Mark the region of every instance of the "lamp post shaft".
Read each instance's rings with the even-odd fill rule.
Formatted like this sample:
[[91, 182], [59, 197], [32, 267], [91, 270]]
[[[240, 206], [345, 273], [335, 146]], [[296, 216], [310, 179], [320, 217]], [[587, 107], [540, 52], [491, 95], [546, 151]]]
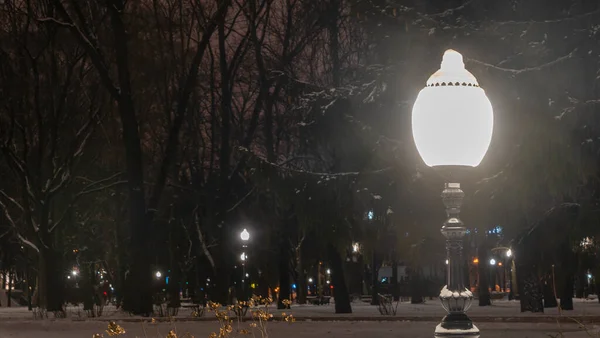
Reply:
[[444, 308], [448, 313], [436, 329], [436, 336], [462, 336], [469, 335], [476, 336], [479, 332], [465, 312], [470, 308], [472, 302], [473, 296], [471, 292], [465, 288], [463, 273], [465, 267], [462, 253], [463, 249], [463, 239], [466, 234], [466, 229], [459, 217], [460, 209], [464, 197], [464, 193], [461, 189], [459, 183], [446, 183], [445, 188], [442, 193], [442, 199], [446, 207], [447, 219], [442, 227], [441, 232], [446, 239], [446, 244], [448, 264], [447, 271], [447, 284], [440, 294], [440, 299]]
[[441, 230], [442, 234], [446, 237], [446, 246], [448, 263], [447, 274], [447, 288], [452, 291], [463, 291], [465, 288], [463, 277], [463, 271], [464, 265], [462, 257], [463, 247], [463, 239], [466, 233], [466, 229], [459, 217], [460, 209], [464, 197], [464, 193], [460, 188], [460, 184], [456, 183], [448, 183], [442, 193], [442, 197], [448, 218]]

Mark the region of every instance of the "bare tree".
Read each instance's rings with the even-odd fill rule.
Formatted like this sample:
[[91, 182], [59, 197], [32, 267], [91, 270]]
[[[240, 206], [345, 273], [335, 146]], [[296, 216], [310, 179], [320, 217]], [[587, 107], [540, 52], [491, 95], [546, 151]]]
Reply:
[[[152, 246], [152, 221], [167, 179], [168, 170], [178, 149], [179, 133], [193, 92], [199, 75], [199, 68], [212, 35], [230, 4], [227, 0], [217, 1], [213, 7], [214, 13], [207, 17], [207, 10], [202, 1], [179, 1], [167, 3], [186, 13], [192, 13], [197, 19], [193, 25], [178, 27], [183, 38], [178, 40], [186, 54], [188, 49], [193, 51], [193, 57], [187, 63], [187, 70], [183, 71], [178, 79], [174, 77], [174, 85], [165, 87], [172, 97], [170, 104], [162, 109], [170, 112], [170, 128], [165, 140], [165, 146], [151, 193], [147, 198], [143, 181], [145, 174], [139, 120], [139, 111], [140, 101], [135, 99], [139, 89], [133, 87], [136, 71], [131, 59], [130, 43], [132, 38], [129, 28], [132, 23], [127, 15], [134, 10], [140, 10], [146, 3], [137, 5], [119, 0], [107, 1], [105, 5], [92, 2], [66, 2], [59, 0], [54, 0], [53, 4], [56, 8], [57, 16], [48, 18], [48, 22], [67, 28], [85, 51], [92, 62], [105, 88], [116, 104], [121, 122], [123, 146], [125, 150], [126, 166], [126, 175], [129, 189], [129, 206], [131, 234], [132, 266], [128, 276], [124, 302], [125, 309], [138, 314], [150, 314], [152, 310], [151, 266], [148, 256]], [[114, 39], [112, 45], [103, 40], [107, 33]], [[87, 18], [83, 13], [91, 13]], [[195, 42], [185, 44], [185, 40]]]
[[[90, 71], [91, 65], [83, 50], [70, 40], [63, 37], [55, 27], [48, 26], [38, 20], [51, 14], [52, 9], [40, 4], [10, 2], [4, 5], [2, 34], [4, 43], [1, 47], [2, 69], [2, 99], [0, 109], [0, 133], [4, 136], [0, 141], [0, 152], [15, 181], [0, 192], [0, 207], [10, 225], [10, 235], [18, 238], [23, 245], [37, 253], [38, 262], [37, 305], [50, 311], [62, 311], [63, 283], [64, 276], [60, 250], [62, 238], [56, 236], [56, 229], [66, 222], [66, 217], [73, 205], [70, 196], [88, 194], [94, 185], [76, 184], [76, 173], [82, 161], [88, 161], [91, 157], [85, 151], [96, 127], [105, 113], [107, 101], [100, 90], [97, 77]], [[104, 181], [97, 184], [94, 188], [103, 187]]]

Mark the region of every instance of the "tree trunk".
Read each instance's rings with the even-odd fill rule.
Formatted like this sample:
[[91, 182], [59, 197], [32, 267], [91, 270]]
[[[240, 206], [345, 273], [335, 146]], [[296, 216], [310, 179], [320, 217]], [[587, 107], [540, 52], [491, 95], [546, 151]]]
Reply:
[[297, 286], [297, 304], [306, 304], [307, 290], [307, 278], [304, 269], [301, 248], [297, 254], [297, 273], [298, 277]]
[[597, 273], [594, 277], [595, 280], [594, 284], [595, 288], [595, 293], [598, 297], [598, 301], [600, 304], [600, 282], [598, 278], [600, 277]]
[[7, 302], [7, 307], [11, 307], [12, 299], [12, 286], [14, 282], [14, 276], [11, 268], [9, 268], [8, 273], [8, 283]]
[[392, 293], [394, 301], [399, 301], [400, 299], [399, 291], [398, 276], [398, 264], [394, 257], [392, 261], [392, 275], [391, 279]]
[[553, 308], [558, 306], [558, 303], [556, 298], [554, 294], [554, 287], [553, 280], [551, 274], [544, 279], [543, 284], [543, 302], [544, 308]]
[[[211, 299], [213, 301], [225, 305], [230, 303], [229, 295], [229, 290], [231, 283], [231, 270], [230, 266], [232, 262], [230, 249], [226, 242], [222, 244], [221, 243], [218, 257], [219, 263], [217, 263], [216, 273], [214, 287], [212, 288]], [[221, 235], [222, 240], [226, 240], [226, 235]], [[215, 259], [217, 259], [217, 255], [214, 255]]]
[[279, 256], [278, 258], [279, 262], [278, 266], [279, 274], [279, 293], [277, 301], [277, 309], [285, 309], [288, 307], [281, 302], [285, 299], [289, 299], [291, 293], [290, 286], [290, 248], [289, 248], [287, 232], [284, 231], [284, 234], [281, 239], [280, 244]]
[[328, 249], [328, 253], [332, 268], [331, 280], [333, 288], [333, 292], [335, 303], [335, 314], [346, 313], [352, 313], [351, 302], [344, 276], [343, 263], [342, 257], [333, 244], [329, 244]]
[[263, 271], [263, 273], [259, 273], [258, 279], [257, 294], [262, 297], [265, 298], [269, 296], [269, 280], [266, 275]]
[[470, 290], [471, 288], [470, 268], [470, 262], [468, 258], [464, 258], [463, 261], [463, 276], [464, 284], [465, 288]]
[[52, 248], [46, 248], [44, 245], [40, 246], [39, 269], [38, 273], [39, 279], [38, 306], [43, 309], [45, 309], [49, 312], [63, 312], [64, 294], [64, 270], [61, 265], [59, 257]]
[[83, 295], [83, 299], [84, 311], [92, 311], [94, 303], [94, 287], [93, 289], [94, 282], [95, 270], [92, 263], [87, 269], [82, 269], [80, 274], [81, 282], [80, 289], [82, 290], [81, 294]]
[[423, 287], [421, 277], [419, 272], [416, 269], [411, 273], [410, 280], [411, 303], [412, 304], [420, 304], [424, 303], [423, 291]]
[[[168, 290], [168, 307], [173, 308], [178, 308], [181, 306], [180, 297], [180, 288], [181, 274], [179, 265], [175, 257], [174, 251], [177, 251], [177, 246], [176, 241], [170, 239], [169, 242], [170, 248], [169, 252], [170, 258], [170, 266], [169, 283], [167, 286]], [[171, 229], [172, 234], [173, 229]]]
[[577, 271], [577, 255], [572, 250], [570, 243], [567, 240], [562, 247], [562, 254], [559, 256], [562, 258], [560, 265], [561, 287], [559, 291], [560, 299], [560, 308], [563, 310], [573, 310], [573, 296], [575, 284], [574, 281], [575, 274]]
[[560, 308], [563, 310], [573, 310], [573, 298], [574, 280], [573, 276], [570, 271], [566, 271], [564, 275], [564, 280], [561, 291], [560, 296]]
[[576, 271], [576, 282], [577, 280], [576, 289], [576, 298], [584, 298], [585, 282], [585, 272], [582, 266], [582, 259], [581, 254], [577, 254], [576, 257], [577, 270]]
[[486, 247], [481, 247], [479, 253], [478, 273], [479, 277], [478, 284], [479, 306], [491, 306], [491, 298], [489, 288], [488, 290], [490, 284], [488, 276], [489, 276], [489, 271], [487, 263], [489, 260], [488, 252]]
[[372, 280], [371, 283], [372, 287], [371, 288], [371, 294], [372, 298], [371, 301], [371, 305], [379, 305], [379, 289], [378, 266], [378, 258], [376, 252], [373, 252], [372, 262], [371, 267], [371, 276]]
[[544, 312], [543, 301], [543, 295], [535, 267], [518, 265], [518, 271], [519, 275], [524, 277], [521, 278], [522, 282], [520, 286], [521, 294], [520, 302], [521, 306], [521, 312], [529, 311], [534, 313], [539, 312]]
[[[6, 279], [7, 275], [6, 272], [6, 268], [3, 263], [2, 266], [2, 270], [1, 268], [0, 272], [2, 276], [2, 290], [6, 290]], [[4, 256], [3, 258], [5, 258]]]
[[510, 287], [510, 293], [509, 297], [515, 298], [516, 299], [520, 299], [519, 292], [517, 276], [517, 272], [515, 263], [514, 259], [511, 258], [511, 266], [510, 273], [511, 277], [510, 282], [511, 280]]
[[28, 265], [29, 264], [27, 264], [25, 272], [26, 283], [25, 284], [27, 295], [28, 311], [32, 311], [33, 306], [32, 305], [32, 284], [31, 282], [32, 274]]

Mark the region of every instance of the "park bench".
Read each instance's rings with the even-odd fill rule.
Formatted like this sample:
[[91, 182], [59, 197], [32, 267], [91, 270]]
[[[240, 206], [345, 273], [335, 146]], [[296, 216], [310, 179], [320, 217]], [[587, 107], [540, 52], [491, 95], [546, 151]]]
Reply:
[[308, 300], [310, 304], [315, 305], [325, 305], [330, 303], [330, 298], [332, 297], [324, 296], [322, 297], [307, 297], [307, 302]]
[[205, 311], [205, 308], [203, 304], [182, 304], [182, 308], [190, 310], [192, 317], [198, 317], [198, 318], [203, 316]]

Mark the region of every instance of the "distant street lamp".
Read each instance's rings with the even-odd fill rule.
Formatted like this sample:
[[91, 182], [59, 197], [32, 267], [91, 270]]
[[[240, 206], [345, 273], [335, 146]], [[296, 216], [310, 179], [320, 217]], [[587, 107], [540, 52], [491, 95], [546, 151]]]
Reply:
[[240, 237], [242, 241], [247, 242], [250, 238], [250, 234], [247, 229], [242, 229], [244, 230], [240, 233]]
[[491, 258], [489, 262], [490, 264], [490, 265], [494, 266], [496, 264], [496, 260], [492, 258], [492, 260]]
[[[245, 252], [242, 252], [240, 258], [242, 262], [241, 288], [242, 296], [242, 300], [246, 300], [247, 296], [247, 287], [249, 275], [246, 271], [246, 262], [248, 258]], [[246, 250], [248, 246], [248, 243], [251, 236], [249, 231], [245, 227], [240, 233], [240, 238], [242, 242], [242, 250]]]
[[[246, 268], [245, 263], [247, 259], [247, 255], [243, 251], [240, 257], [240, 258], [242, 262], [242, 275], [241, 279], [242, 287], [242, 293], [245, 301], [247, 290], [246, 286], [247, 282], [247, 277], [248, 279], [250, 274], [246, 273]], [[242, 247], [243, 249], [247, 248], [247, 244], [250, 238], [250, 233], [245, 227], [240, 234], [240, 238], [242, 241]]]
[[156, 278], [159, 279], [162, 277], [162, 273], [159, 271], [158, 270], [155, 274]]
[[442, 290], [439, 297], [444, 308], [448, 313], [436, 328], [435, 336], [478, 336], [479, 330], [465, 313], [471, 306], [473, 295], [465, 286], [463, 275], [464, 264], [462, 257], [463, 238], [467, 231], [459, 217], [460, 209], [464, 195], [456, 176], [466, 168], [479, 166], [490, 145], [493, 129], [493, 110], [489, 100], [473, 75], [465, 69], [462, 55], [454, 50], [447, 50], [444, 54], [440, 69], [429, 78], [424, 89], [420, 91], [412, 111], [412, 127], [414, 140], [419, 153], [423, 160], [428, 166], [442, 169], [444, 176], [452, 181], [446, 184], [442, 196], [448, 218], [441, 230], [446, 239], [447, 257], [449, 261], [447, 272], [447, 284]]

